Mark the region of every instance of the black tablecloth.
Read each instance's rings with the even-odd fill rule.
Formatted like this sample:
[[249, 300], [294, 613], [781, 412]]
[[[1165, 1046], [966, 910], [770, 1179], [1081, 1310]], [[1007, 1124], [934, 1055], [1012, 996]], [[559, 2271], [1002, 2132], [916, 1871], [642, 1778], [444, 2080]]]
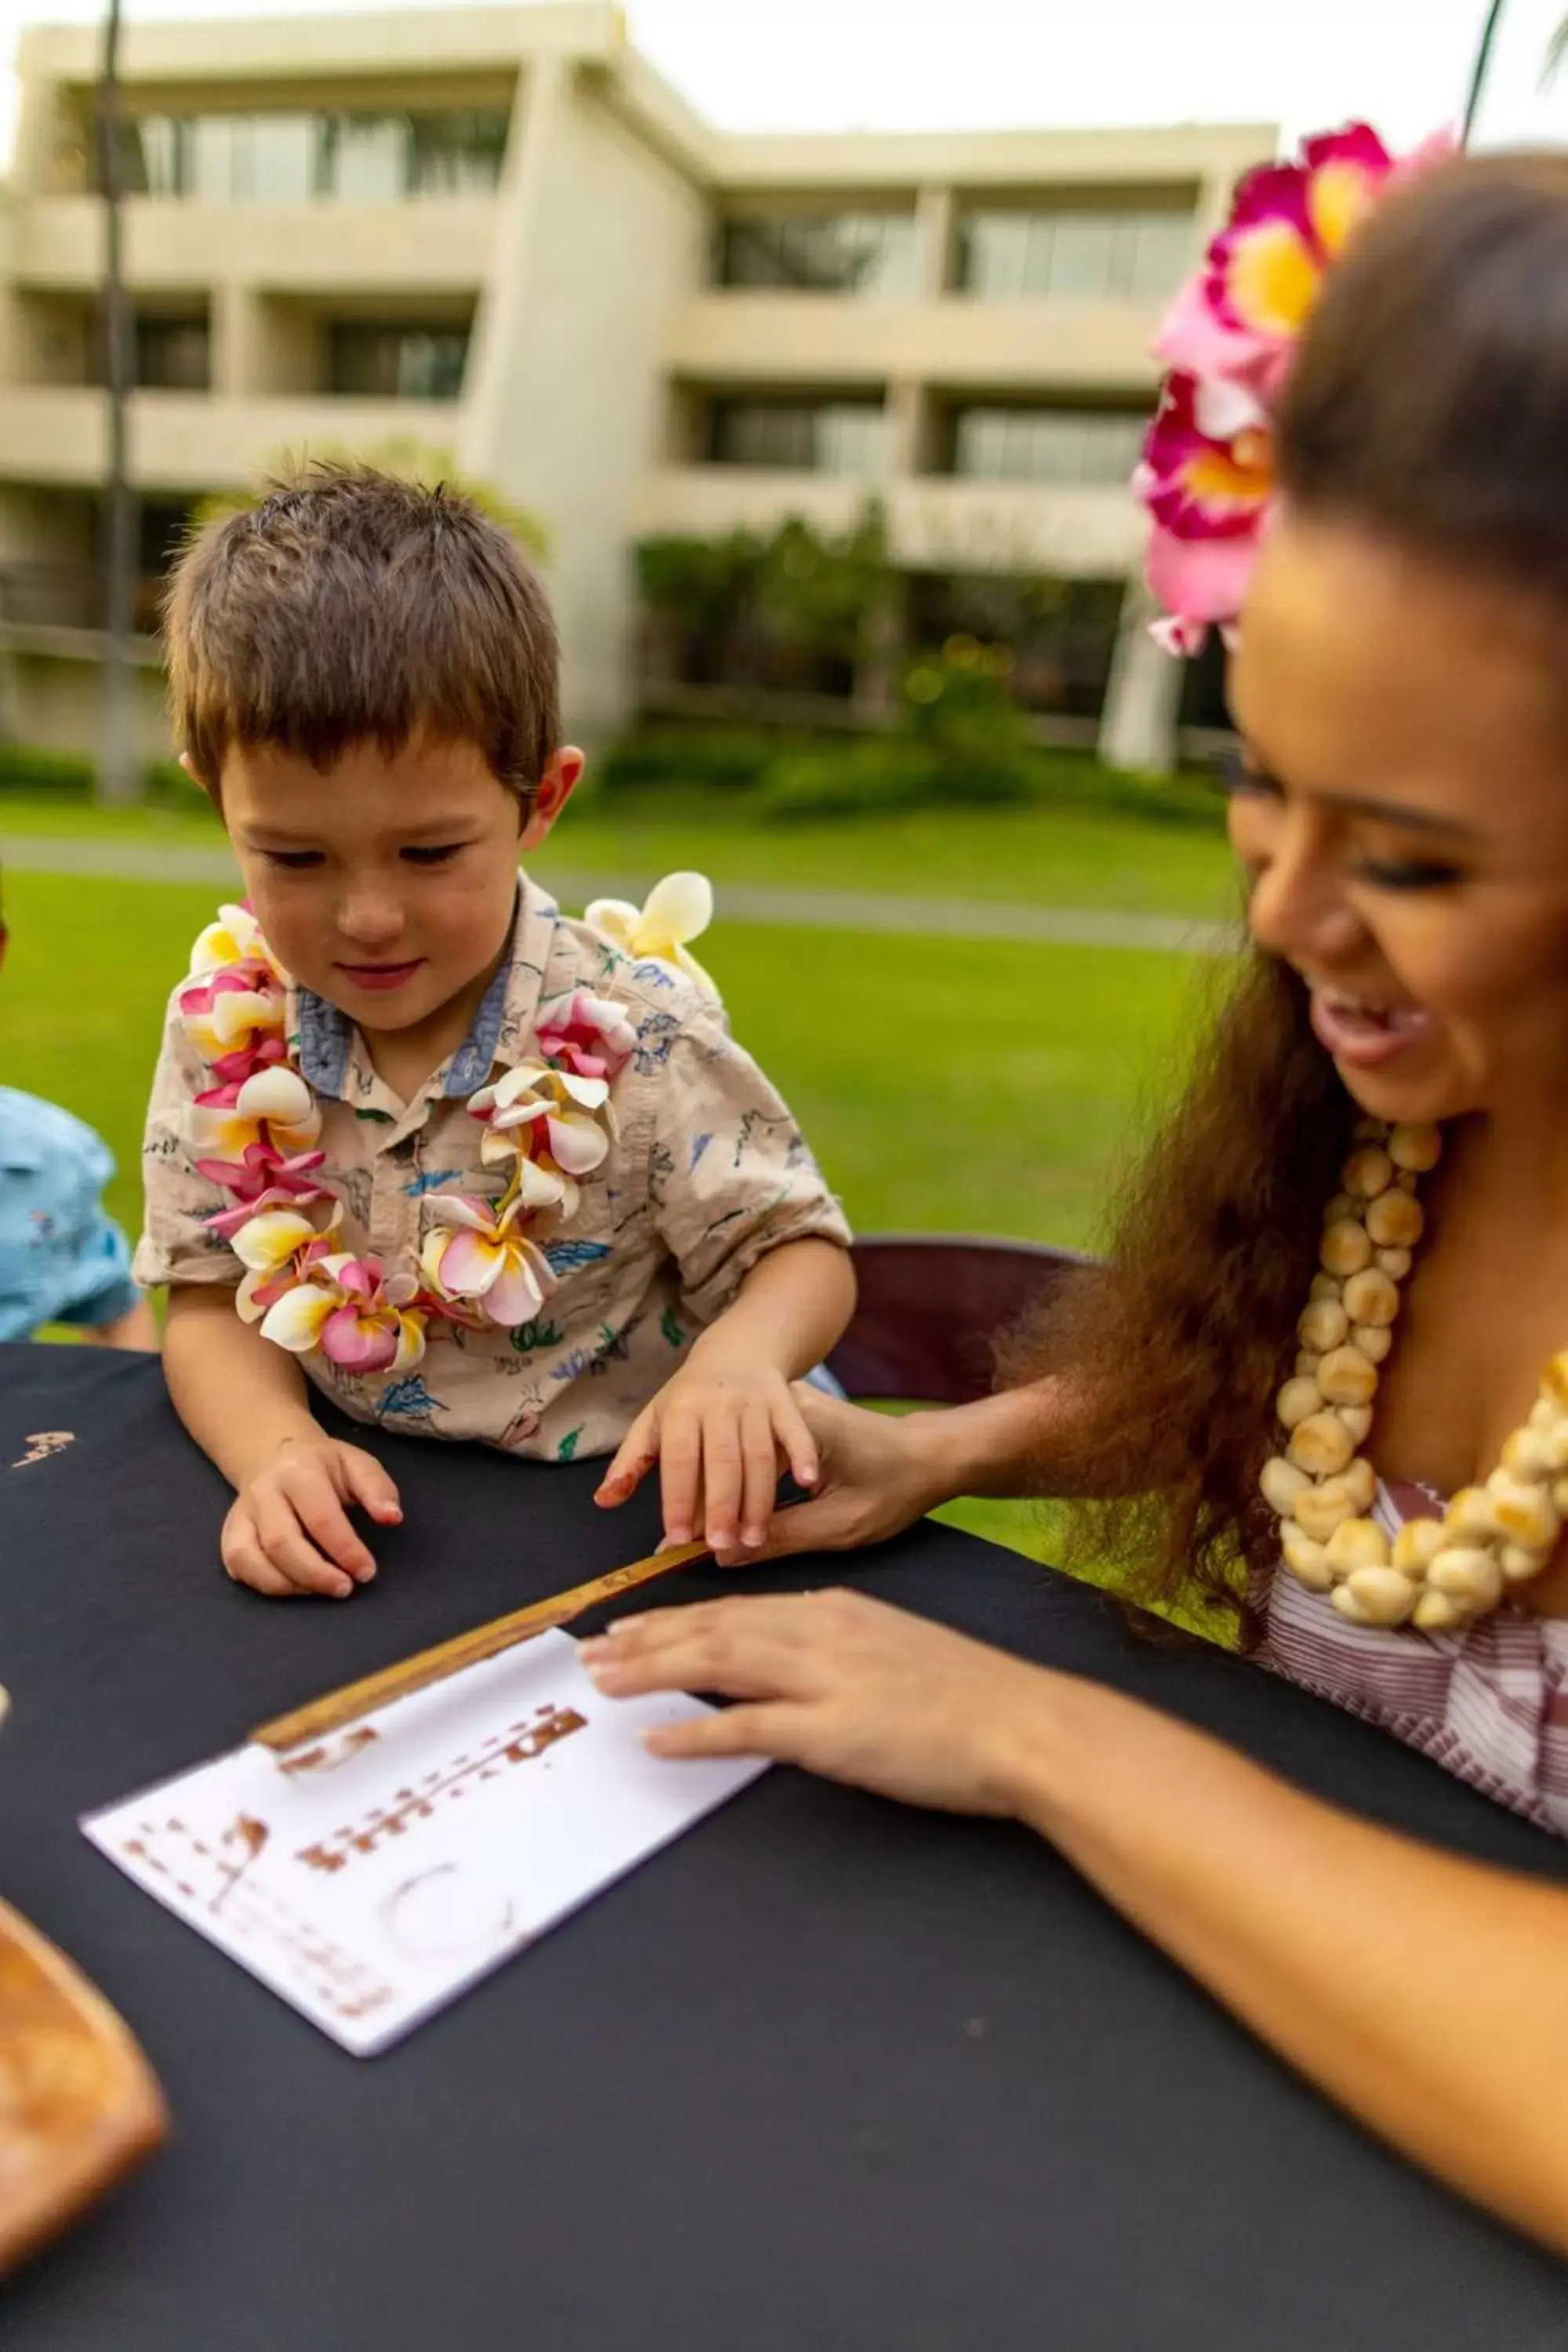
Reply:
[[[650, 1508], [604, 1518], [588, 1503], [594, 1467], [538, 1467], [429, 1443], [374, 1440], [404, 1486], [406, 1526], [377, 1539], [383, 1576], [349, 1604], [265, 1603], [228, 1585], [215, 1559], [224, 1487], [174, 1423], [154, 1364], [78, 1349], [0, 1349], [0, 1669], [16, 1706], [0, 1746], [0, 1890], [85, 1967], [139, 2032], [169, 2092], [177, 2136], [161, 2159], [5, 2290], [0, 2325], [7, 2352], [489, 2352], [541, 2340], [563, 2352], [1560, 2352], [1568, 2343], [1568, 2273], [1408, 2170], [1295, 2081], [1022, 1830], [921, 1816], [777, 1771], [384, 2058], [354, 2061], [117, 1873], [76, 1831], [77, 1815], [232, 1745], [257, 1718], [454, 1630], [632, 1556], [653, 1538]], [[1333, 1799], [1464, 1852], [1564, 1878], [1568, 1853], [1365, 1727], [1220, 1656], [1139, 1644], [1098, 1598], [994, 1548], [929, 1526], [852, 1567], [868, 1588], [1022, 1651], [1154, 1698]], [[35, 1432], [73, 1430], [68, 1449], [12, 1470]], [[689, 1572], [668, 1587], [671, 1600], [719, 1582]]]

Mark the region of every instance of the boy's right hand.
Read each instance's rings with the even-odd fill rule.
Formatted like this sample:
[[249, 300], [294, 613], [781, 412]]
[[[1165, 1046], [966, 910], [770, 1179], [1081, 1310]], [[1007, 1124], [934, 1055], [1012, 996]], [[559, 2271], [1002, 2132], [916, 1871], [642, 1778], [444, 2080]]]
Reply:
[[374, 1560], [350, 1521], [348, 1508], [358, 1506], [383, 1527], [399, 1524], [403, 1514], [395, 1484], [381, 1464], [364, 1449], [319, 1435], [287, 1439], [240, 1491], [224, 1524], [219, 1548], [228, 1577], [272, 1598], [312, 1594], [343, 1599], [375, 1574]]

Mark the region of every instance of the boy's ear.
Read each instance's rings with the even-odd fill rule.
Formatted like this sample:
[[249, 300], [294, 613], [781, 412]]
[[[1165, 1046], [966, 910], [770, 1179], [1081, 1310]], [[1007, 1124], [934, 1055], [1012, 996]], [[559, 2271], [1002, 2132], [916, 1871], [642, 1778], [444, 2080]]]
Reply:
[[586, 764], [584, 751], [574, 746], [566, 746], [553, 753], [539, 783], [521, 836], [521, 846], [527, 852], [542, 845], [580, 781]]

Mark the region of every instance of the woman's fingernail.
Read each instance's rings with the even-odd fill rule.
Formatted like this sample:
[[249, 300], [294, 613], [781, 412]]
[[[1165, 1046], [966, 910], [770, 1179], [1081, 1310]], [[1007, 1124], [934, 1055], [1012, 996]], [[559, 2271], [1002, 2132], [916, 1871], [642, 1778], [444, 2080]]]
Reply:
[[742, 1537], [742, 1541], [746, 1547], [753, 1549], [761, 1547], [764, 1540], [764, 1531], [755, 1527], [744, 1529]]

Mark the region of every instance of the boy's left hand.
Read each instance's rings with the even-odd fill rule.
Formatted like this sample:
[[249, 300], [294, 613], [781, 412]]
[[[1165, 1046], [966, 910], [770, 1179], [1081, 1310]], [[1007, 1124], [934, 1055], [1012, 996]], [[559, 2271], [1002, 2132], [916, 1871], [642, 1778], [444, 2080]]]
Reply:
[[772, 1520], [781, 1470], [787, 1465], [799, 1486], [811, 1488], [818, 1476], [817, 1451], [784, 1373], [776, 1367], [740, 1361], [700, 1340], [685, 1363], [639, 1415], [619, 1448], [595, 1497], [606, 1508], [625, 1502], [657, 1462], [660, 1466], [665, 1541], [675, 1545], [701, 1538], [717, 1552], [762, 1546]]

